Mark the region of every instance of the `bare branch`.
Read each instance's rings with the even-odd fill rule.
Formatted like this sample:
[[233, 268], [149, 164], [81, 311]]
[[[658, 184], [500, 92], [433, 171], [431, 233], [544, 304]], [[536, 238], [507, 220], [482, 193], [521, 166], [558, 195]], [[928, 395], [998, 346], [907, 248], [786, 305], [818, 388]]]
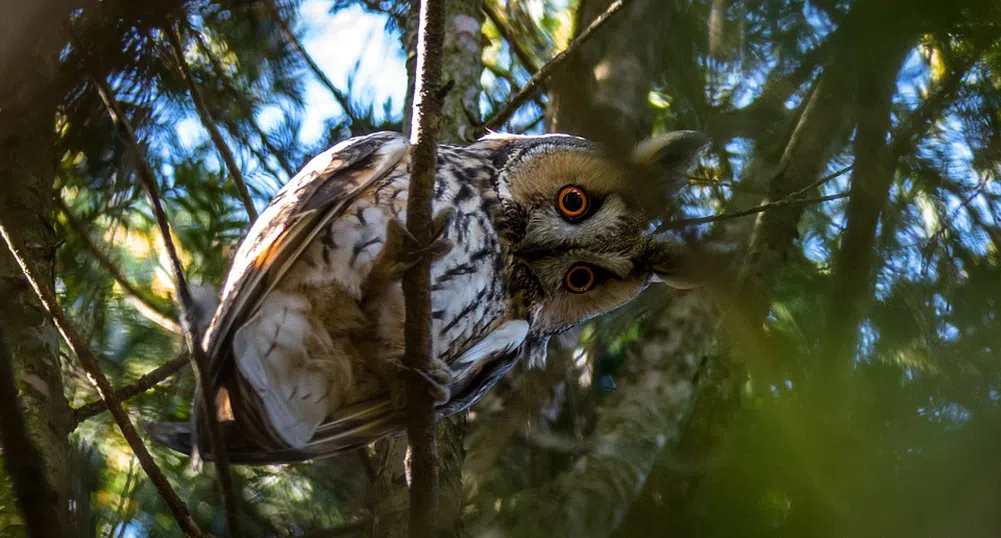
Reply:
[[817, 204], [844, 198], [848, 196], [849, 192], [843, 192], [832, 195], [813, 198], [798, 198], [801, 196], [852, 170], [854, 166], [848, 166], [826, 176], [824, 176], [807, 186], [796, 191], [779, 201], [766, 203], [743, 210], [703, 217], [684, 219], [668, 222], [661, 225], [657, 230], [678, 229], [690, 226], [734, 219], [783, 207]]
[[137, 304], [137, 310], [151, 321], [165, 329], [176, 334], [181, 334], [181, 329], [172, 315], [157, 304], [146, 294], [129, 281], [103, 250], [96, 245], [89, 235], [84, 226], [61, 198], [56, 196], [56, 204], [64, 215], [70, 228], [78, 237], [84, 247], [112, 277], [130, 298], [134, 299]]
[[[136, 396], [152, 388], [190, 364], [190, 358], [186, 352], [142, 376], [131, 384], [115, 390], [115, 394], [119, 400], [124, 401]], [[75, 426], [84, 421], [98, 415], [108, 409], [106, 403], [102, 400], [98, 400], [83, 405], [73, 410]]]
[[64, 536], [67, 529], [61, 529], [60, 518], [52, 517], [52, 509], [59, 501], [59, 496], [45, 472], [45, 464], [38, 448], [29, 436], [20, 405], [13, 367], [13, 361], [0, 329], [0, 438], [2, 442], [4, 467], [13, 484], [17, 504], [23, 516], [30, 537]]
[[649, 320], [644, 337], [627, 348], [627, 357], [615, 378], [620, 388], [612, 392], [602, 409], [594, 428], [592, 449], [574, 460], [566, 472], [538, 487], [524, 490], [507, 499], [502, 499], [477, 522], [472, 535], [507, 537], [536, 536], [610, 536], [642, 488], [659, 454], [678, 440], [683, 422], [690, 409], [695, 378], [708, 351], [709, 342], [701, 338], [677, 338], [678, 328], [682, 326], [694, 336], [713, 327], [709, 300], [690, 292], [666, 298], [664, 309]]
[[52, 318], [67, 344], [78, 358], [106, 404], [125, 439], [169, 508], [178, 524], [189, 537], [200, 537], [204, 535], [192, 518], [186, 506], [173, 489], [153, 459], [126, 413], [111, 384], [101, 370], [97, 360], [83, 338], [70, 323], [52, 291], [42, 283], [33, 267], [29, 266], [20, 249], [8, 232], [5, 224], [0, 223], [0, 233], [27, 280]]
[[164, 31], [173, 56], [178, 65], [180, 72], [195, 106], [196, 111], [202, 124], [208, 132], [212, 141], [223, 160], [237, 189], [239, 195], [251, 222], [255, 221], [258, 215], [246, 183], [232, 152], [215, 123], [208, 109], [203, 96], [193, 78], [187, 63], [177, 30], [168, 26]]
[[743, 210], [704, 217], [684, 219], [668, 222], [661, 226], [658, 230], [678, 229], [690, 226], [729, 220], [780, 208], [785, 207], [816, 204], [841, 199], [848, 197], [849, 192], [842, 192], [837, 194], [814, 198], [798, 199], [788, 198], [775, 202], [767, 203]]
[[[445, 0], [421, 0], [419, 6], [416, 82], [413, 99], [411, 135], [411, 175], [407, 206], [407, 228], [420, 245], [410, 245], [418, 248], [432, 241], [432, 197], [434, 188], [438, 130], [441, 122], [443, 90], [440, 84], [443, 59], [443, 46], [445, 30]], [[433, 538], [437, 533], [436, 525], [438, 505], [438, 462], [433, 399], [424, 381], [414, 374], [406, 383], [408, 438], [412, 453], [412, 479], [410, 491], [410, 538]], [[431, 308], [430, 259], [425, 256], [404, 274], [402, 283], [405, 303], [405, 365], [416, 371], [429, 369], [433, 352]]]
[[483, 130], [496, 130], [502, 127], [524, 103], [542, 88], [542, 84], [547, 80], [555, 69], [561, 65], [585, 43], [593, 36], [596, 31], [612, 19], [626, 4], [626, 0], [616, 0], [599, 16], [572, 42], [564, 49], [538, 70], [531, 78], [505, 106], [484, 123]]
[[[121, 136], [135, 158], [140, 181], [146, 193], [162, 236], [171, 266], [182, 309], [182, 323], [186, 343], [191, 355], [197, 386], [205, 395], [203, 379], [207, 361], [201, 343], [200, 331], [196, 322], [194, 303], [173, 238], [170, 225], [162, 205], [154, 172], [145, 158], [134, 130], [117, 105], [105, 80], [98, 77], [91, 77], [112, 120], [119, 129]], [[218, 468], [218, 478], [224, 501], [230, 534], [235, 538], [240, 536], [236, 501], [225, 443], [217, 418], [214, 397], [208, 396], [201, 399], [209, 428], [215, 461]]]

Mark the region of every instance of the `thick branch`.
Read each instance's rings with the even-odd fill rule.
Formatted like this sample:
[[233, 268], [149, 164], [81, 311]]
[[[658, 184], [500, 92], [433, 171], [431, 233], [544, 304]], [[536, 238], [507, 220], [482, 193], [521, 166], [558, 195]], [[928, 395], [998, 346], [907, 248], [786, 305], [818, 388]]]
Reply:
[[905, 119], [894, 135], [892, 145], [887, 145], [885, 141], [891, 126], [890, 116], [896, 71], [888, 70], [882, 81], [878, 78], [866, 88], [855, 147], [857, 165], [846, 210], [846, 229], [839, 249], [835, 256], [831, 298], [827, 327], [822, 335], [820, 348], [823, 352], [819, 377], [826, 388], [834, 388], [848, 373], [852, 363], [851, 358], [858, 341], [857, 327], [871, 298], [874, 273], [876, 229], [888, 201], [896, 167], [900, 159], [914, 147], [915, 141], [926, 132], [932, 120], [940, 115], [955, 96], [967, 71], [980, 55], [979, 49], [963, 63], [955, 67], [921, 106]]
[[[420, 245], [428, 245], [432, 239], [432, 197], [434, 188], [438, 130], [440, 125], [443, 93], [440, 85], [445, 27], [445, 0], [421, 0], [419, 10], [416, 82], [411, 126], [412, 164], [407, 206], [407, 228]], [[410, 493], [410, 537], [415, 538], [431, 538], [435, 536], [438, 504], [438, 468], [433, 399], [422, 379], [413, 375], [406, 385], [408, 436], [412, 453], [412, 479]], [[427, 370], [430, 366], [433, 352], [431, 310], [430, 258], [424, 257], [404, 274], [402, 283], [406, 310], [405, 335], [405, 364], [415, 370]]]
[[21, 269], [25, 277], [52, 318], [67, 344], [77, 357], [112, 414], [122, 434], [145, 471], [170, 509], [176, 521], [188, 536], [199, 537], [204, 535], [196, 525], [183, 501], [179, 498], [153, 459], [137, 432], [114, 391], [112, 386], [101, 370], [97, 360], [83, 338], [69, 322], [52, 291], [46, 287], [37, 276], [35, 269], [29, 266], [18, 245], [9, 234], [5, 224], [0, 223], [0, 233]]
[[616, 0], [582, 32], [569, 45], [538, 70], [531, 78], [505, 106], [484, 123], [483, 130], [496, 130], [502, 127], [525, 102], [542, 89], [542, 84], [552, 75], [553, 71], [561, 65], [585, 43], [592, 37], [597, 30], [609, 22], [625, 6], [626, 0]]
[[156, 303], [145, 293], [132, 284], [104, 252], [91, 238], [84, 225], [79, 221], [66, 204], [60, 197], [56, 197], [56, 204], [63, 213], [71, 230], [76, 234], [84, 247], [112, 277], [129, 297], [133, 298], [142, 308], [138, 308], [143, 315], [158, 325], [169, 331], [177, 334], [181, 334], [181, 329], [170, 313], [165, 310]]
[[[115, 390], [116, 397], [123, 402], [152, 388], [190, 364], [190, 359], [187, 353], [173, 359], [142, 376], [133, 383]], [[73, 410], [73, 415], [76, 425], [107, 410], [107, 403], [103, 400], [98, 400], [83, 405]]]
[[39, 538], [64, 535], [66, 531], [60, 528], [60, 519], [52, 517], [51, 508], [57, 505], [60, 497], [46, 475], [44, 462], [41, 453], [29, 436], [20, 405], [13, 368], [13, 360], [0, 329], [0, 438], [2, 442], [4, 467], [14, 486], [17, 504], [22, 514], [30, 536]]
[[175, 60], [194, 104], [198, 116], [202, 124], [208, 132], [212, 141], [227, 167], [251, 222], [255, 221], [258, 216], [246, 183], [232, 152], [212, 118], [204, 99], [197, 85], [194, 80], [187, 64], [177, 31], [173, 28], [166, 28], [164, 32]]
[[230, 534], [235, 538], [240, 536], [237, 514], [237, 505], [230, 473], [228, 455], [217, 417], [214, 398], [206, 393], [203, 381], [207, 360], [201, 344], [200, 332], [195, 318], [196, 314], [195, 304], [186, 280], [181, 262], [174, 243], [170, 225], [162, 205], [154, 172], [145, 158], [134, 130], [117, 105], [105, 80], [95, 77], [93, 81], [112, 120], [119, 129], [121, 136], [135, 158], [140, 180], [149, 200], [169, 258], [182, 310], [182, 326], [184, 330], [186, 344], [191, 356], [197, 385], [205, 397], [201, 398], [210, 433], [215, 462], [218, 467], [218, 477], [225, 505]]
[[490, 522], [482, 535], [519, 537], [526, 536], [608, 536], [617, 526], [642, 487], [661, 450], [677, 440], [682, 418], [689, 410], [694, 378], [705, 354], [707, 341], [700, 337], [683, 337], [711, 330], [708, 301], [694, 292], [674, 296], [644, 331], [644, 338], [631, 345], [622, 372], [615, 377], [619, 386], [602, 409], [595, 427], [593, 450], [576, 461], [569, 470], [550, 483], [537, 489], [525, 491], [501, 503], [495, 521]]

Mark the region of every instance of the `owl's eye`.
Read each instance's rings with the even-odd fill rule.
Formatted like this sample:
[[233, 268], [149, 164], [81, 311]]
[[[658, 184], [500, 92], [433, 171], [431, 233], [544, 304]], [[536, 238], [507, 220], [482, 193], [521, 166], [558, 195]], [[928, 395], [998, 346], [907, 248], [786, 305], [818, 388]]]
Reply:
[[583, 293], [591, 289], [595, 284], [597, 279], [594, 269], [587, 265], [581, 264], [576, 264], [566, 274], [564, 279], [567, 289], [574, 293]]
[[578, 219], [586, 215], [590, 208], [590, 201], [585, 191], [579, 187], [571, 185], [563, 187], [560, 191], [557, 198], [557, 207], [564, 217], [571, 219]]

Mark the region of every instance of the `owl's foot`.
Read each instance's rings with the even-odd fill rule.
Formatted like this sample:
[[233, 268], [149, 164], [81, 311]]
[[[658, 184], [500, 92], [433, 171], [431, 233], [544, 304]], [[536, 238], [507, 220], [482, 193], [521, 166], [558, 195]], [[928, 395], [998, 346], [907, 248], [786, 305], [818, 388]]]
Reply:
[[435, 406], [446, 403], [450, 397], [449, 385], [452, 377], [452, 370], [446, 363], [438, 359], [432, 359], [430, 367], [426, 370], [417, 369], [404, 364], [398, 359], [391, 360], [391, 365], [397, 374], [390, 384], [390, 398], [395, 409], [403, 409], [406, 404], [406, 379], [407, 375], [413, 375], [424, 382], [428, 388]]
[[432, 238], [428, 245], [424, 246], [414, 237], [401, 221], [393, 219], [388, 222], [387, 229], [387, 235], [383, 255], [386, 260], [392, 263], [392, 273], [400, 275], [422, 259], [429, 258], [433, 261], [448, 253], [453, 245], [444, 235], [454, 214], [454, 209], [444, 209], [434, 216], [432, 223]]

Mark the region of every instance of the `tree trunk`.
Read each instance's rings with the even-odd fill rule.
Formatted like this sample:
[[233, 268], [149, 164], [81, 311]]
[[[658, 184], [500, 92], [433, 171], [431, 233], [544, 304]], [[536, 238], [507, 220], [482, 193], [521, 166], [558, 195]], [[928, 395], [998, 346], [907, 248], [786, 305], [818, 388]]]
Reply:
[[[635, 144], [650, 134], [653, 113], [647, 100], [655, 71], [648, 51], [658, 50], [664, 42], [663, 26], [667, 25], [665, 9], [654, 0], [631, 1], [620, 14], [586, 43], [555, 72], [550, 85], [550, 106], [548, 112], [549, 131], [574, 134], [601, 142], [615, 152], [626, 155]], [[575, 32], [579, 33], [612, 4], [612, 0], [581, 0], [575, 18]]]
[[696, 293], [689, 292], [671, 296], [663, 310], [652, 315], [639, 340], [632, 345], [616, 378], [617, 388], [601, 407], [593, 436], [593, 448], [574, 463], [570, 470], [540, 488], [526, 491], [500, 502], [494, 519], [484, 524], [490, 536], [532, 537], [543, 536], [584, 538], [606, 536], [615, 530], [640, 491], [661, 450], [675, 444], [690, 407], [694, 376], [707, 352], [706, 345], [712, 341], [699, 335], [713, 334], [705, 298]]
[[[50, 286], [54, 285], [53, 267], [57, 240], [51, 220], [56, 157], [54, 153], [56, 108], [62, 96], [57, 81], [59, 52], [65, 41], [59, 31], [69, 8], [60, 2], [24, 2], [9, 4], [7, 13], [0, 20], [0, 124], [0, 212], [11, 233], [25, 246], [24, 253], [43, 275]], [[58, 334], [6, 247], [0, 247], [0, 297], [4, 297], [4, 306], [0, 311], [0, 322], [9, 346], [28, 433], [43, 455], [46, 474], [58, 496], [52, 515], [63, 529], [70, 529], [70, 448], [69, 444], [70, 410], [64, 396], [60, 367]]]
[[[479, 125], [480, 76], [482, 72], [482, 33], [483, 16], [481, 0], [448, 1], [443, 68], [443, 83], [453, 82], [454, 86], [443, 102], [441, 126], [438, 139], [442, 143], [466, 143]], [[372, 493], [373, 524], [371, 536], [395, 538], [408, 536], [408, 493], [404, 461], [407, 455], [407, 438], [401, 435], [376, 443], [378, 469]], [[439, 463], [439, 506], [438, 523], [443, 536], [457, 536], [461, 533], [459, 517], [463, 499], [461, 473], [464, 450], [465, 416], [459, 415], [437, 424], [437, 436]], [[408, 88], [403, 125], [409, 129], [416, 62], [416, 17], [409, 17], [403, 40], [407, 50]]]

